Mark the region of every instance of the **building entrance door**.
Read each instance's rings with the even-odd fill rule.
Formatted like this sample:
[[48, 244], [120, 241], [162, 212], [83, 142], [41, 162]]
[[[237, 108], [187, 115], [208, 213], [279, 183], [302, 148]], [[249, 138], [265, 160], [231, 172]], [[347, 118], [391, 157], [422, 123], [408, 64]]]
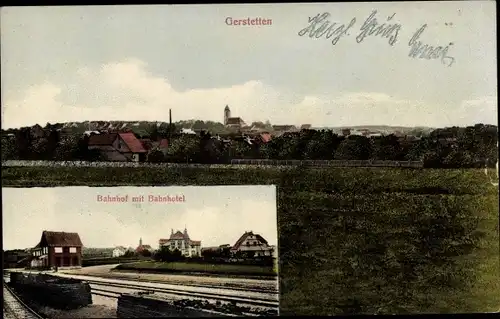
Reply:
[[61, 257], [56, 257], [56, 267], [62, 267], [62, 261]]

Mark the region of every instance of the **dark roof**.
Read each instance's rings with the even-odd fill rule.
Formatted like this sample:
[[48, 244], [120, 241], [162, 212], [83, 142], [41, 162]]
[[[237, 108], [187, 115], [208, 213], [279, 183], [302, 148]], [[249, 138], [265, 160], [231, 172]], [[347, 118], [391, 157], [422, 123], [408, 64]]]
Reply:
[[112, 145], [113, 143], [116, 139], [118, 135], [117, 133], [109, 133], [107, 134], [91, 135], [89, 138], [88, 145]]
[[39, 243], [36, 247], [54, 246], [67, 247], [71, 246], [72, 247], [82, 247], [83, 245], [79, 236], [78, 233], [59, 232], [49, 231], [43, 231], [41, 239]]
[[219, 251], [220, 249], [220, 247], [218, 246], [213, 246], [209, 247], [205, 247], [200, 250], [202, 251]]
[[121, 138], [125, 143], [127, 145], [131, 152], [136, 153], [140, 153], [147, 152], [144, 148], [142, 144], [133, 133], [120, 133], [119, 135]]
[[255, 234], [251, 231], [247, 232], [246, 232], [242, 235], [231, 249], [235, 249], [234, 250], [238, 249], [240, 245], [241, 245], [248, 236], [250, 236], [254, 235], [258, 241], [259, 239], [259, 241], [264, 244], [268, 244], [268, 243], [261, 235], [257, 234]]
[[291, 130], [297, 128], [293, 125], [273, 125], [273, 129], [279, 131], [286, 131]]
[[226, 104], [225, 110], [229, 110], [229, 106], [227, 105]]
[[171, 235], [170, 238], [171, 239], [189, 239], [189, 236], [185, 236], [182, 232], [178, 231], [177, 232]]
[[225, 124], [232, 125], [240, 125], [244, 124], [244, 121], [239, 117], [232, 117], [227, 119], [227, 123]]

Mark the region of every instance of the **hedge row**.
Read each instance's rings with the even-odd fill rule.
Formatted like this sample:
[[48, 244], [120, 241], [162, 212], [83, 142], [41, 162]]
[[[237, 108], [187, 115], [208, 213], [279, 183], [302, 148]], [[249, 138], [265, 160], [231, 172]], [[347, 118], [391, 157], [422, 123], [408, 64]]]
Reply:
[[277, 184], [281, 188], [292, 188], [292, 190], [311, 189], [322, 192], [352, 192], [359, 193], [404, 192], [426, 194], [495, 194], [496, 190], [492, 188], [489, 179], [482, 170], [468, 169], [447, 170], [437, 169], [416, 170], [410, 169], [380, 168], [350, 168], [312, 169], [306, 170], [300, 167], [283, 171], [279, 170], [251, 168], [246, 170], [238, 169], [176, 168], [99, 168], [60, 167], [56, 168], [44, 167], [2, 167], [2, 186], [40, 187], [80, 185], [101, 186], [134, 185], [150, 186], [179, 185], [234, 185], [257, 184]]

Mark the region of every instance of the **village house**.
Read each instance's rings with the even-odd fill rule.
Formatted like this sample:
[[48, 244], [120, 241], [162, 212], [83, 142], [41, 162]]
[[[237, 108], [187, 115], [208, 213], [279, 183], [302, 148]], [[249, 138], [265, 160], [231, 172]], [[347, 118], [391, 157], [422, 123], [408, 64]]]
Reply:
[[165, 156], [166, 154], [168, 149], [169, 143], [168, 139], [161, 139], [158, 141], [154, 141], [150, 139], [146, 138], [144, 139], [140, 139], [140, 141], [146, 151], [156, 150], [160, 150]]
[[284, 133], [293, 132], [297, 131], [297, 127], [293, 125], [273, 125], [272, 127], [274, 132], [279, 134], [280, 133]]
[[90, 135], [88, 143], [88, 150], [99, 150], [104, 157], [109, 161], [135, 161], [133, 162], [143, 161], [147, 152], [140, 140], [133, 133], [129, 132], [130, 133], [110, 133], [95, 135]]
[[229, 128], [233, 128], [240, 129], [246, 126], [246, 123], [239, 117], [231, 117], [231, 112], [227, 104], [224, 110], [224, 125]]
[[175, 232], [172, 228], [171, 234], [169, 239], [160, 239], [159, 244], [160, 248], [164, 246], [169, 248], [172, 251], [176, 249], [180, 251], [183, 256], [188, 257], [197, 257], [201, 256], [201, 241], [191, 240], [189, 236], [186, 227], [183, 233], [179, 231]]
[[144, 253], [144, 251], [150, 251], [148, 252], [153, 253], [154, 249], [149, 245], [144, 244], [142, 243], [142, 239], [141, 237], [139, 241], [139, 245], [135, 250], [135, 252], [139, 254]]
[[273, 256], [274, 248], [268, 244], [267, 240], [265, 240], [260, 234], [255, 234], [251, 231], [244, 233], [233, 246], [230, 251], [234, 254], [240, 252], [249, 253], [247, 252], [253, 253], [255, 257], [264, 256]]
[[114, 248], [112, 253], [112, 257], [119, 257], [123, 256], [127, 252], [127, 248], [126, 248], [122, 246], [119, 246]]
[[61, 268], [77, 268], [82, 266], [82, 243], [78, 233], [59, 232], [49, 231], [43, 231], [40, 242], [32, 250], [31, 268], [50, 268], [54, 267]]

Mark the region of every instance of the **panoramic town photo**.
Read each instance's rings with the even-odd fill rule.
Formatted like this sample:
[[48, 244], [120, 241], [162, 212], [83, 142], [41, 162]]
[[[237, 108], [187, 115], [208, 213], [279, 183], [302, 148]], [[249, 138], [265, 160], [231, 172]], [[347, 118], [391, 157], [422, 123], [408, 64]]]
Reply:
[[[95, 318], [237, 316], [276, 316], [279, 310], [276, 190], [274, 186], [225, 186], [202, 187], [189, 186], [185, 187], [113, 187], [3, 188], [3, 245], [4, 295], [14, 295], [36, 314], [46, 318]], [[25, 314], [27, 310], [6, 308], [14, 319]], [[183, 201], [155, 201], [150, 198], [183, 198]]]
[[[4, 7], [1, 11], [1, 162], [4, 208], [5, 294], [11, 297], [3, 309], [22, 309], [27, 315], [121, 317], [147, 316], [272, 315], [279, 315], [308, 316], [499, 312], [500, 308], [500, 271], [496, 9], [493, 1], [417, 1], [345, 3]], [[29, 296], [50, 296], [44, 289], [56, 289], [74, 286], [78, 293], [63, 292], [74, 299], [78, 309], [63, 311], [70, 298], [55, 304]]]

